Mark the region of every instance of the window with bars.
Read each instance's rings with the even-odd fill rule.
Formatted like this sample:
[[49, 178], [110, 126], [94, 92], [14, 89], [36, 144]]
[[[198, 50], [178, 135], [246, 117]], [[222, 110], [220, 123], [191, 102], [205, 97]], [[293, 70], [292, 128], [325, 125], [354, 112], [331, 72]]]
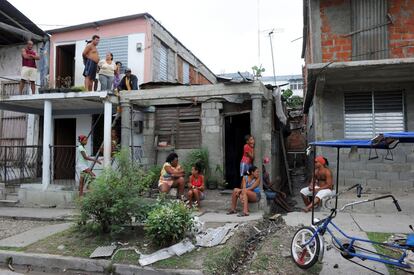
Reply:
[[404, 96], [402, 91], [391, 91], [389, 92], [360, 92], [358, 93], [348, 92], [344, 94], [344, 100], [345, 138], [355, 139], [360, 138], [371, 138], [380, 133], [388, 132], [405, 131], [404, 104]]

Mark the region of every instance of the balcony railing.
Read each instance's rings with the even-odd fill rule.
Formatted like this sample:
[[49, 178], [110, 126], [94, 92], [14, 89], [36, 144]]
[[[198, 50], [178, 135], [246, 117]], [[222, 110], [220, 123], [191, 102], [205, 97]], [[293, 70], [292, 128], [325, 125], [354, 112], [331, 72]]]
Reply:
[[41, 181], [42, 173], [42, 146], [0, 146], [0, 180], [8, 185], [18, 184], [25, 183], [35, 183]]

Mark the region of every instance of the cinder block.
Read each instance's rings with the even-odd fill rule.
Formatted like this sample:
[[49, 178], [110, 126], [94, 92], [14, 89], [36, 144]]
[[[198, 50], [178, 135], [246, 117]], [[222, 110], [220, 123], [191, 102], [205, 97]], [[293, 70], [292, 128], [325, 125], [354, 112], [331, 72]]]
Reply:
[[357, 178], [366, 178], [364, 179], [372, 178], [372, 179], [376, 178], [376, 171], [360, 170], [355, 170], [354, 173], [354, 177]]
[[389, 180], [384, 180], [372, 179], [368, 179], [366, 184], [370, 189], [375, 190], [381, 189], [390, 190], [391, 187], [390, 182]]
[[220, 131], [220, 127], [218, 126], [206, 126], [205, 128], [205, 132], [208, 133], [219, 133]]
[[392, 181], [399, 180], [399, 173], [397, 172], [387, 172], [377, 171], [377, 179], [380, 180], [388, 180]]
[[405, 172], [400, 172], [399, 175], [399, 180], [414, 180], [414, 172], [410, 171], [411, 172], [407, 172], [403, 171]]
[[391, 186], [391, 190], [394, 190], [405, 191], [409, 190], [413, 188], [413, 183], [414, 181], [405, 181], [398, 180], [394, 181], [391, 181], [390, 186]]
[[217, 118], [205, 117], [207, 118], [203, 118], [202, 121], [202, 125], [207, 126], [218, 125], [218, 120]]
[[344, 185], [347, 186], [351, 186], [357, 184], [359, 184], [366, 185], [367, 181], [367, 179], [363, 178], [345, 178], [344, 181]]
[[410, 172], [411, 170], [411, 164], [407, 163], [392, 163], [394, 164], [390, 164], [392, 173], [393, 172]]

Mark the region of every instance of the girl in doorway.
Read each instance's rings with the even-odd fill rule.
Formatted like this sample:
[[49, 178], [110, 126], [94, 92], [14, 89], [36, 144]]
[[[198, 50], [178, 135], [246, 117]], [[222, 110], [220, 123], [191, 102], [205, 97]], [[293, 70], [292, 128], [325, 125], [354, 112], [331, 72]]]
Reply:
[[200, 211], [200, 201], [205, 198], [204, 197], [204, 177], [201, 173], [202, 169], [200, 163], [196, 163], [192, 168], [191, 175], [189, 179], [188, 187], [189, 189], [188, 193], [189, 207], [192, 208], [192, 205], [194, 198]]
[[89, 165], [88, 161], [97, 162], [95, 163], [101, 164], [101, 162], [89, 156], [87, 156], [85, 146], [87, 143], [88, 139], [85, 135], [81, 135], [77, 138], [80, 144], [77, 149], [78, 151], [77, 167], [80, 172], [79, 189], [79, 197], [83, 196], [83, 192], [85, 179], [89, 177], [93, 178], [96, 176], [95, 175], [89, 166]]
[[240, 177], [243, 177], [248, 172], [250, 168], [253, 164], [254, 156], [254, 149], [255, 141], [253, 136], [251, 135], [246, 135], [245, 138], [245, 144], [243, 148], [243, 153], [242, 158], [240, 164]]

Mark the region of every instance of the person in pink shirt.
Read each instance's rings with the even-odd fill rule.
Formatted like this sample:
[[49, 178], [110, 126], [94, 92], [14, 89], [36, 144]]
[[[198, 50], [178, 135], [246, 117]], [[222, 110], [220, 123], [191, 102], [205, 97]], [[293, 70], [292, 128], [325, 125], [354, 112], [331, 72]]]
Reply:
[[243, 177], [248, 172], [250, 167], [253, 165], [254, 155], [254, 149], [255, 141], [253, 136], [251, 135], [246, 135], [245, 137], [245, 141], [246, 143], [243, 148], [243, 155], [240, 164], [240, 177]]

